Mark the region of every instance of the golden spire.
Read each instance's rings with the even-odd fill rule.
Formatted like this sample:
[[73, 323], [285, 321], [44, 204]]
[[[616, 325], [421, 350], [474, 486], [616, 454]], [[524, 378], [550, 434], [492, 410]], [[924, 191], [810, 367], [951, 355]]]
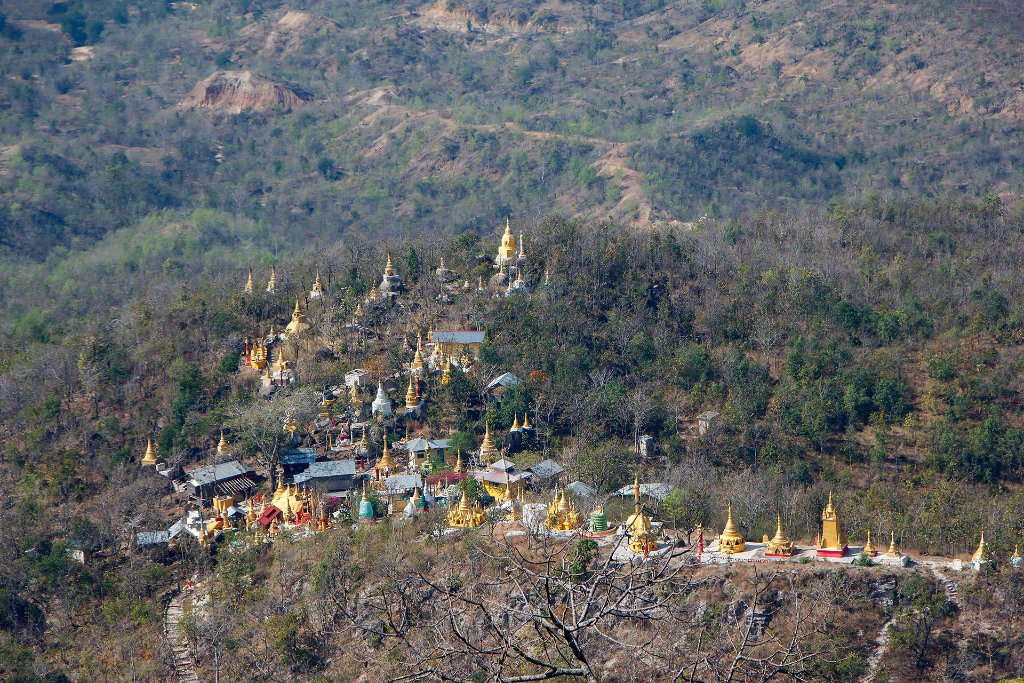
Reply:
[[417, 346], [411, 366], [410, 371], [416, 371], [421, 370], [424, 366], [424, 360], [422, 354], [422, 337], [418, 332], [417, 341]]
[[411, 409], [416, 407], [418, 403], [416, 392], [414, 388], [414, 381], [412, 372], [410, 370], [409, 381], [406, 396], [406, 407]]
[[480, 449], [480, 455], [485, 461], [485, 465], [490, 465], [491, 457], [498, 452], [492, 440], [489, 425], [489, 419], [485, 423], [485, 434]]
[[977, 562], [988, 562], [989, 558], [987, 546], [984, 535], [984, 530], [981, 533], [979, 544], [972, 557], [972, 561]]
[[457, 459], [453, 471], [456, 473], [463, 473], [465, 470], [463, 461], [461, 455], [461, 449], [458, 449], [457, 454]]
[[891, 558], [898, 558], [902, 556], [901, 552], [897, 548], [895, 542], [895, 538], [894, 531], [891, 531], [891, 538], [890, 545], [884, 557]]
[[513, 496], [508, 482], [506, 480], [503, 500], [506, 502], [513, 501], [515, 497]]
[[563, 487], [558, 505], [558, 509], [562, 511], [567, 511], [571, 508], [567, 496], [566, 489], [567, 488]]
[[465, 488], [463, 488], [462, 495], [459, 505], [459, 509], [465, 511], [469, 511], [469, 505], [468, 496]]
[[368, 447], [367, 431], [364, 427], [360, 443], [360, 447], [363, 453], [367, 453]]
[[316, 272], [315, 280], [312, 287], [312, 291], [314, 292], [323, 293], [323, 287], [319, 271]]
[[222, 456], [229, 454], [229, 445], [225, 437], [223, 429], [221, 429], [220, 440], [217, 446], [217, 454]]
[[387, 432], [385, 431], [383, 439], [383, 449], [382, 456], [376, 467], [382, 469], [387, 468], [392, 470], [396, 469], [395, 464], [391, 457], [391, 452], [387, 436]]
[[144, 455], [141, 461], [141, 465], [155, 465], [157, 462], [157, 457], [150, 436], [147, 439], [147, 447]]
[[358, 302], [354, 314], [354, 318], [358, 319], [362, 317], [363, 315], [363, 309], [361, 303], [362, 302]]
[[1011, 557], [1011, 561], [1017, 560], [1017, 561], [1021, 560], [1022, 557], [1019, 551], [1019, 545], [1015, 544], [1015, 548], [1013, 553]]
[[723, 530], [723, 535], [729, 534], [730, 535], [735, 535], [739, 533], [733, 521], [731, 503], [728, 506], [727, 522]]
[[358, 388], [358, 384], [354, 382], [353, 383], [350, 389], [350, 405], [353, 407], [359, 407], [362, 403]]
[[529, 422], [528, 417], [528, 412], [524, 412], [522, 427], [522, 429], [532, 429], [532, 427]]
[[772, 543], [781, 545], [789, 542], [788, 538], [784, 532], [782, 528], [781, 521], [781, 514], [777, 512], [777, 529], [774, 538], [772, 539]]
[[510, 431], [520, 430], [519, 420], [518, 422], [518, 415], [514, 415], [514, 421]]
[[266, 291], [269, 293], [276, 293], [277, 276], [276, 269], [276, 264], [272, 265], [271, 274], [267, 284]]
[[362, 494], [361, 501], [364, 502], [368, 502], [367, 487], [366, 482], [364, 481], [362, 490]]
[[862, 553], [869, 556], [875, 556], [877, 552], [873, 545], [871, 541], [871, 532], [869, 528], [867, 531], [867, 539], [864, 547], [863, 548]]
[[384, 273], [385, 277], [391, 277], [395, 275], [395, 271], [393, 265], [390, 250], [387, 253], [387, 260]]
[[254, 278], [251, 266], [248, 270], [248, 275], [244, 290], [245, 293], [250, 293], [250, 294], [254, 292]]

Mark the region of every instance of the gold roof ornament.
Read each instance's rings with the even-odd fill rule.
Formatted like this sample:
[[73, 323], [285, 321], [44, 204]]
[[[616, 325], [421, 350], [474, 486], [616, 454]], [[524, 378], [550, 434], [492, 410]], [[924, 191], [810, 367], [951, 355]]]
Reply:
[[230, 448], [228, 443], [226, 440], [223, 429], [221, 429], [220, 440], [217, 446], [217, 452], [218, 456], [227, 456], [230, 452]]
[[514, 414], [514, 420], [511, 428], [510, 431], [515, 431], [520, 430], [520, 425], [518, 419], [518, 415]]
[[531, 425], [528, 418], [528, 412], [524, 412], [523, 421], [521, 428], [527, 430], [532, 429]]
[[323, 287], [319, 271], [316, 272], [315, 280], [312, 286], [312, 292], [323, 294]]
[[244, 293], [250, 294], [254, 292], [254, 277], [252, 268], [250, 267], [248, 270], [248, 275], [247, 280], [244, 287]]
[[384, 272], [385, 277], [392, 277], [396, 275], [392, 262], [391, 254], [389, 250], [387, 253], [387, 260]]
[[729, 504], [728, 508], [726, 524], [719, 538], [719, 552], [726, 554], [733, 554], [745, 551], [745, 542], [742, 536], [739, 532], [733, 520], [731, 504]]
[[894, 531], [891, 531], [891, 538], [889, 547], [885, 555], [886, 558], [895, 559], [902, 557], [902, 554], [897, 547], [895, 543], [895, 536]]
[[141, 465], [156, 465], [157, 461], [157, 456], [150, 436], [147, 439], [147, 447], [144, 455], [141, 460]]
[[277, 278], [276, 265], [277, 264], [273, 264], [271, 270], [271, 274], [266, 287], [266, 292], [271, 294], [276, 293]]
[[454, 467], [453, 472], [458, 473], [464, 473], [465, 469], [463, 461], [461, 455], [461, 449], [457, 449], [457, 459]]

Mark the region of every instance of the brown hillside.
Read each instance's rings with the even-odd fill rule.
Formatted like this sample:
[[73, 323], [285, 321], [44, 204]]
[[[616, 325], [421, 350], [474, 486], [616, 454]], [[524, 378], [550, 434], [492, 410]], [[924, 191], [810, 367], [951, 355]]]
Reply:
[[307, 101], [308, 97], [291, 88], [272, 81], [249, 70], [242, 71], [218, 71], [198, 83], [177, 106], [184, 111], [193, 111], [199, 109], [207, 109], [218, 114], [236, 114], [246, 111], [262, 111], [275, 107], [290, 109]]

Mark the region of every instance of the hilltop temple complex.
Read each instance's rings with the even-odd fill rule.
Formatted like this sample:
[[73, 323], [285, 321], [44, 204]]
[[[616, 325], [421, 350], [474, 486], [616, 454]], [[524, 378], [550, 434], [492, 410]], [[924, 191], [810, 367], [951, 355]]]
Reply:
[[[776, 514], [775, 534], [758, 542], [744, 538], [743, 507], [725, 506], [725, 524], [716, 536], [699, 525], [693, 546], [653, 518], [659, 497], [651, 508], [644, 500], [644, 487], [670, 487], [666, 484], [642, 484], [636, 475], [632, 487], [632, 513], [610, 523], [610, 499], [580, 482], [567, 482], [563, 466], [535, 457], [545, 449], [543, 427], [535, 427], [523, 408], [494, 412], [525, 382], [509, 371], [489, 380], [479, 376], [486, 332], [454, 326], [436, 329], [422, 318], [398, 332], [394, 316], [418, 307], [388, 252], [380, 278], [354, 306], [351, 324], [342, 325], [343, 341], [393, 338], [365, 368], [346, 368], [344, 384], [322, 387], [318, 414], [284, 419], [280, 465], [260, 474], [235, 459], [223, 429], [215, 450], [216, 463], [185, 472], [190, 507], [179, 527], [209, 545], [227, 530], [247, 531], [263, 543], [283, 532], [316, 533], [348, 523], [371, 524], [384, 517], [404, 524], [433, 514], [445, 533], [463, 533], [486, 525], [496, 533], [589, 538], [632, 561], [671, 550], [688, 562], [800, 561], [851, 562], [861, 557], [868, 563], [905, 567], [913, 561], [897, 547], [894, 530], [885, 553], [874, 547], [871, 530], [864, 530], [864, 545], [851, 547], [831, 492], [823, 508], [813, 543], [804, 546], [785, 532], [782, 512]], [[253, 269], [247, 269], [242, 294], [272, 302], [279, 296], [280, 317], [269, 320], [269, 333], [242, 339], [239, 366], [266, 397], [299, 384], [298, 366], [328, 328], [320, 322], [333, 304], [318, 270], [309, 292], [286, 292], [291, 275], [281, 282], [274, 264], [264, 291], [258, 294]], [[508, 218], [493, 261], [485, 249], [478, 262], [479, 287], [458, 284], [459, 275], [441, 260], [428, 284], [443, 294], [436, 300], [444, 307], [445, 296], [494, 296], [529, 293], [523, 232], [515, 236]], [[468, 424], [459, 437], [437, 438], [435, 391], [452, 383], [458, 372], [467, 373], [480, 390], [479, 398], [458, 408], [465, 413], [443, 416], [450, 431], [452, 424]], [[979, 571], [996, 563], [982, 533], [976, 550], [962, 566]], [[164, 474], [171, 470], [161, 463], [149, 437], [139, 462]], [[527, 450], [534, 464], [520, 468], [512, 459]], [[479, 272], [494, 269], [488, 289]], [[1016, 549], [1009, 562], [1015, 567], [1024, 563]], [[625, 486], [615, 495], [628, 498], [631, 487]], [[280, 331], [292, 299], [290, 320]]]

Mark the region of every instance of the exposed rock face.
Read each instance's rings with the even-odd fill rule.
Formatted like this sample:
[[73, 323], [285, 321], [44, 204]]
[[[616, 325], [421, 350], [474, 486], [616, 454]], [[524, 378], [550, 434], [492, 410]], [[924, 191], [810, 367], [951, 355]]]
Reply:
[[294, 89], [280, 84], [247, 70], [242, 71], [218, 71], [198, 83], [177, 106], [182, 110], [187, 111], [206, 109], [219, 114], [236, 114], [246, 111], [262, 111], [275, 107], [289, 109], [308, 101], [309, 96]]
[[340, 29], [338, 24], [332, 20], [322, 16], [299, 11], [289, 11], [270, 27], [269, 31], [262, 25], [255, 25], [246, 28], [253, 29], [248, 33], [254, 38], [266, 30], [262, 44], [256, 50], [264, 54], [273, 54], [277, 52], [293, 52], [301, 48], [310, 40], [319, 35], [327, 35]]

